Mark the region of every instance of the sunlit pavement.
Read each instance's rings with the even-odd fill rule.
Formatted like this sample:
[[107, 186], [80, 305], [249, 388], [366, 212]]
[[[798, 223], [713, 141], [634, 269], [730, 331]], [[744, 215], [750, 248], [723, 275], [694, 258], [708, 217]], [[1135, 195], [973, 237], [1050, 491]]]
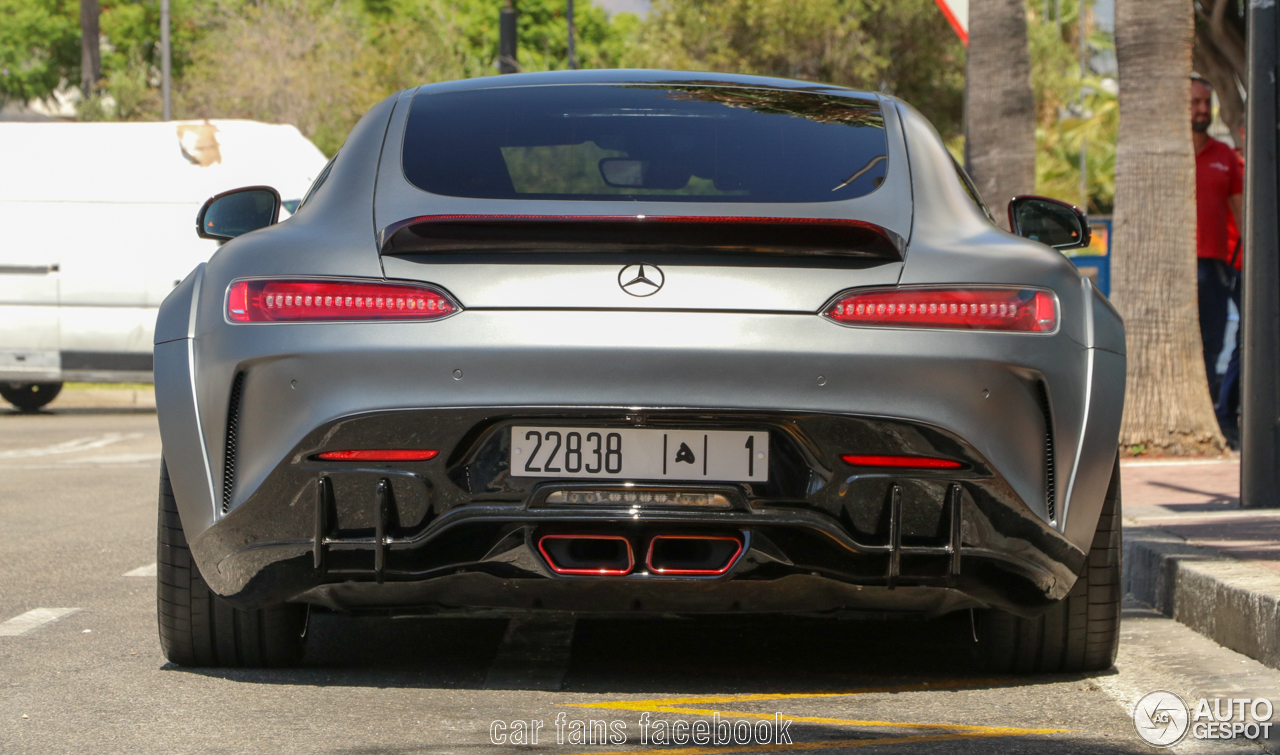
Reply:
[[[1150, 690], [1167, 689], [1191, 698], [1216, 695], [1280, 697], [1280, 675], [1134, 603], [1126, 608], [1121, 658], [1111, 673], [1031, 678], [988, 677], [977, 669], [967, 613], [925, 623], [751, 619], [610, 621], [545, 617], [513, 622], [497, 619], [351, 617], [313, 613], [305, 667], [285, 671], [187, 670], [168, 665], [159, 652], [154, 615], [155, 508], [160, 445], [154, 413], [135, 408], [56, 407], [37, 417], [0, 413], [0, 753], [426, 753], [665, 751], [687, 753], [803, 751], [1101, 753], [1151, 752], [1135, 734], [1128, 706]], [[1257, 743], [1204, 743], [1187, 740], [1173, 751], [1258, 752]], [[715, 742], [747, 730], [753, 732], [751, 744]], [[661, 728], [671, 744], [653, 741]]]

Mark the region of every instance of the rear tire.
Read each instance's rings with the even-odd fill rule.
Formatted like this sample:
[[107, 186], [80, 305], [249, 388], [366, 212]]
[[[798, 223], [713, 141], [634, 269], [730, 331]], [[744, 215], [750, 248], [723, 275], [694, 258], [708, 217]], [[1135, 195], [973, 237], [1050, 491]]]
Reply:
[[207, 667], [282, 667], [296, 665], [303, 656], [306, 607], [299, 604], [280, 604], [250, 611], [234, 608], [210, 590], [191, 557], [176, 505], [166, 466], [162, 460], [160, 479], [157, 566], [158, 620], [162, 651], [169, 661], [182, 666]]
[[1002, 673], [1030, 674], [1105, 670], [1114, 665], [1119, 643], [1122, 551], [1120, 470], [1117, 458], [1085, 569], [1068, 595], [1043, 615], [1028, 620], [996, 609], [980, 612], [978, 623], [979, 650], [987, 670]]
[[19, 383], [5, 382], [0, 384], [0, 397], [2, 397], [22, 412], [34, 412], [45, 406], [54, 400], [60, 392], [63, 386], [62, 382], [50, 383]]

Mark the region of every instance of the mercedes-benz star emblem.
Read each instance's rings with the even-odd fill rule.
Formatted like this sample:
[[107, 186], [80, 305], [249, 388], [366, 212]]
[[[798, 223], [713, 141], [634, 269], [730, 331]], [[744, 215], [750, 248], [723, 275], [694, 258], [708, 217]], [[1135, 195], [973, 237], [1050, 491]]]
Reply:
[[659, 267], [651, 264], [627, 265], [620, 271], [618, 281], [621, 288], [628, 294], [638, 297], [646, 297], [657, 293], [664, 285], [665, 276]]

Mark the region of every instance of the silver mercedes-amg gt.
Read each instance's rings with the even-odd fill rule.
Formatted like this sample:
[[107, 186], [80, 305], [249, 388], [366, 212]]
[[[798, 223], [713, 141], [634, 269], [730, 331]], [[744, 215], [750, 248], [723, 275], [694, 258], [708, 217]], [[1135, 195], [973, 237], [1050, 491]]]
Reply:
[[284, 665], [299, 660], [310, 611], [448, 613], [555, 611], [602, 615], [786, 614], [847, 617], [971, 612], [981, 654], [992, 669], [1035, 672], [1108, 668], [1115, 658], [1119, 617], [1120, 506], [1117, 442], [1125, 375], [1124, 326], [1113, 308], [1057, 249], [1086, 245], [1089, 227], [1075, 207], [1033, 196], [1010, 203], [1011, 234], [1000, 230], [928, 121], [895, 97], [805, 82], [712, 74], [645, 71], [572, 71], [449, 82], [402, 91], [369, 110], [289, 220], [276, 224], [279, 198], [270, 187], [250, 187], [211, 198], [197, 220], [199, 234], [229, 241], [165, 300], [156, 325], [155, 380], [164, 452], [159, 501], [159, 625], [165, 655], [180, 665]]

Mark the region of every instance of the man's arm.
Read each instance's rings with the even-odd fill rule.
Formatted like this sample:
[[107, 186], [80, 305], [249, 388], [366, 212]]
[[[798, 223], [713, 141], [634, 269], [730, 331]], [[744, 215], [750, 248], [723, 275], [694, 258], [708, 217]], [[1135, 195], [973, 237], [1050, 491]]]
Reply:
[[1238, 228], [1243, 229], [1244, 214], [1243, 193], [1233, 195], [1228, 198], [1229, 206], [1231, 210]]

